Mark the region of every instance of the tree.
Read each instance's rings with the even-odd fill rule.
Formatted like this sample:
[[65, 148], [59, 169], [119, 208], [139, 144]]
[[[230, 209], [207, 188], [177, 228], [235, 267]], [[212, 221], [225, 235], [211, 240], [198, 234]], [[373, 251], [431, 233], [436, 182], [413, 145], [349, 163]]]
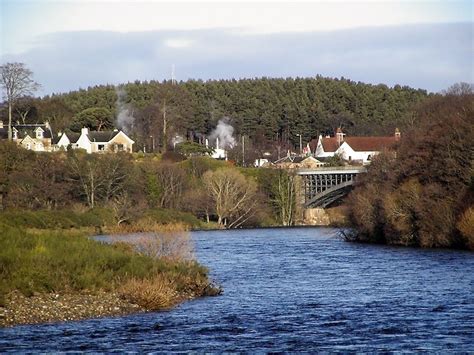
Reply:
[[149, 204], [154, 207], [169, 208], [175, 208], [179, 206], [182, 196], [186, 181], [185, 171], [179, 166], [175, 164], [166, 162], [165, 163], [157, 164], [155, 162], [151, 162], [143, 166], [146, 182], [146, 188]]
[[9, 120], [8, 125], [8, 140], [12, 140], [12, 110], [13, 106], [18, 99], [24, 96], [32, 95], [37, 90], [39, 86], [32, 78], [33, 72], [26, 67], [24, 63], [7, 63], [4, 65], [0, 66], [1, 80], [1, 85], [4, 91], [4, 96], [8, 104], [8, 116]]
[[229, 168], [223, 168], [215, 171], [208, 171], [203, 176], [203, 182], [207, 192], [211, 199], [218, 219], [218, 224], [230, 228], [236, 228], [240, 226], [253, 216], [257, 202], [256, 194], [257, 190], [257, 184], [253, 181], [247, 179], [239, 172], [235, 169]]
[[193, 142], [188, 141], [181, 143], [177, 144], [175, 150], [180, 153], [186, 156], [200, 156], [211, 155], [214, 151], [215, 150], [211, 147], [207, 147], [201, 144]]
[[113, 127], [112, 113], [107, 108], [101, 107], [92, 107], [84, 110], [79, 113], [75, 116], [75, 120], [71, 128], [75, 131], [80, 131], [82, 127], [87, 127], [95, 130], [100, 131], [104, 128], [109, 128]]
[[474, 198], [472, 193], [474, 150], [472, 144], [474, 136], [474, 108], [472, 104], [474, 95], [455, 90], [456, 94], [432, 97], [414, 112], [419, 124], [402, 138], [396, 152], [396, 157], [382, 154], [376, 157], [369, 168], [366, 176], [360, 178], [349, 198], [349, 206], [352, 220], [359, 232], [359, 240], [383, 242], [391, 244], [414, 245], [424, 247], [474, 247], [468, 238], [470, 218], [468, 211], [473, 205]]
[[277, 173], [277, 176], [272, 185], [272, 200], [277, 210], [277, 214], [279, 218], [279, 221], [282, 225], [287, 226], [293, 225], [296, 208], [296, 192], [295, 175], [279, 169]]

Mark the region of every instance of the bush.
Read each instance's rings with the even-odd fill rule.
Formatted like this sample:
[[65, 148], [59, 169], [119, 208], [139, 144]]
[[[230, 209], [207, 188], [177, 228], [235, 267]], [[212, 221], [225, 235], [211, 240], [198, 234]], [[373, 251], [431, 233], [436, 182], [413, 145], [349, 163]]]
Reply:
[[457, 224], [457, 227], [463, 237], [465, 242], [469, 249], [474, 250], [474, 207], [469, 207], [461, 216]]
[[120, 287], [120, 292], [123, 297], [138, 305], [150, 310], [155, 310], [168, 308], [174, 305], [177, 301], [176, 297], [177, 293], [171, 281], [162, 275], [158, 275], [151, 279], [140, 279], [132, 278], [125, 282], [123, 286]]

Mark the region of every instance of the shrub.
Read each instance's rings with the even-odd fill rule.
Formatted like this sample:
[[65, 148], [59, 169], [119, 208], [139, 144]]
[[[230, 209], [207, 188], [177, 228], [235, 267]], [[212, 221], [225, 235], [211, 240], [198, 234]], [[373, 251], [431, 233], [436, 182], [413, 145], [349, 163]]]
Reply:
[[126, 281], [123, 286], [120, 287], [119, 291], [122, 296], [128, 300], [145, 308], [151, 310], [155, 310], [168, 308], [174, 305], [177, 301], [177, 293], [171, 281], [166, 277], [162, 275], [157, 275], [150, 279], [140, 279], [132, 278]]
[[474, 207], [469, 207], [461, 216], [457, 224], [457, 227], [463, 237], [466, 244], [469, 249], [474, 250]]

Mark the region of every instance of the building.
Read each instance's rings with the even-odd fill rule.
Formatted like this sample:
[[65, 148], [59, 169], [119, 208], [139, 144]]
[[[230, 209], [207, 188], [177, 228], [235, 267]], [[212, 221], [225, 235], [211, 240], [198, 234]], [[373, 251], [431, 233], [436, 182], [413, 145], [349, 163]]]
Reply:
[[377, 137], [346, 137], [340, 128], [338, 128], [335, 137], [323, 137], [320, 135], [317, 142], [314, 156], [317, 158], [327, 158], [336, 155], [340, 155], [344, 160], [356, 162], [364, 164], [369, 164], [374, 156], [378, 154], [383, 150], [392, 149], [399, 140], [401, 136], [400, 132], [397, 127], [393, 136]]
[[[53, 134], [50, 126], [48, 122], [41, 124], [22, 124], [18, 123], [12, 124], [12, 141], [26, 149], [41, 152], [49, 152], [53, 150], [52, 141]], [[0, 139], [4, 140], [8, 139], [8, 125], [4, 125], [3, 121], [0, 121]]]
[[81, 133], [80, 134], [74, 133], [63, 133], [59, 135], [55, 146], [55, 150], [68, 149], [69, 146], [73, 149], [85, 149], [88, 153], [107, 152], [117, 152], [122, 151], [132, 153], [134, 141], [127, 136], [123, 131], [117, 129], [110, 131], [91, 131], [87, 128], [82, 128]]
[[274, 167], [285, 169], [314, 169], [319, 168], [325, 165], [324, 163], [311, 156], [307, 157], [295, 156], [291, 156], [289, 153], [287, 156], [280, 159], [274, 162]]
[[[213, 152], [211, 155], [212, 158], [220, 160], [227, 160], [227, 151], [219, 146], [219, 137], [217, 137], [216, 140], [216, 146], [213, 150]], [[206, 148], [210, 147], [209, 146], [209, 142], [207, 138], [205, 141]]]

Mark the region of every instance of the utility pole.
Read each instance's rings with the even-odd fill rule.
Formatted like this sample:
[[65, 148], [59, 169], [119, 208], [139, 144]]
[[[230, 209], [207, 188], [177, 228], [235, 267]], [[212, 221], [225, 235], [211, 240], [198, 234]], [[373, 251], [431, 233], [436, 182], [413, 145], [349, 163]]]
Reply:
[[176, 84], [175, 71], [175, 66], [176, 65], [172, 64], [171, 77], [171, 82], [173, 85]]
[[242, 135], [242, 165], [245, 166], [245, 142], [244, 135]]
[[155, 150], [155, 142], [154, 137], [152, 134], [150, 137], [152, 140], [152, 151], [154, 154]]
[[298, 137], [299, 135], [299, 152], [301, 156], [302, 154], [302, 134], [297, 134]]
[[167, 135], [166, 137], [167, 131], [167, 118], [166, 116], [167, 112], [166, 99], [164, 99], [163, 102], [163, 113], [162, 111], [163, 119], [163, 126], [162, 130], [163, 134], [163, 152], [165, 152], [167, 147]]

